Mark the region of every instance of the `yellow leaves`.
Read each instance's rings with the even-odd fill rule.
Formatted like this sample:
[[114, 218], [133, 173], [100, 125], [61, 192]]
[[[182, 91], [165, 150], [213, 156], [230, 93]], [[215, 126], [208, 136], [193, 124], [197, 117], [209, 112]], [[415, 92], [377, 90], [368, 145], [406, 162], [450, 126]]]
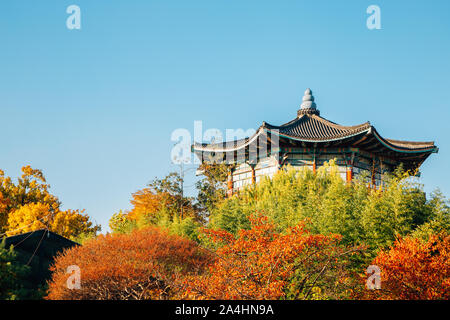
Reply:
[[32, 203], [21, 207], [10, 214], [8, 220], [8, 228], [7, 235], [9, 236], [46, 228], [58, 234], [68, 238], [73, 238], [83, 233], [94, 232], [98, 231], [98, 227], [92, 227], [92, 224], [89, 220], [89, 216], [83, 214], [84, 210], [80, 211], [79, 210], [53, 211], [48, 204], [38, 203]]
[[9, 214], [8, 221], [8, 228], [7, 235], [9, 236], [22, 233], [45, 228], [47, 227], [51, 214], [49, 205], [41, 203], [31, 203], [23, 206]]
[[73, 238], [85, 233], [95, 233], [101, 228], [98, 226], [92, 227], [92, 222], [89, 221], [89, 216], [85, 215], [84, 211], [74, 210], [68, 210], [64, 211], [60, 210], [60, 203], [57, 197], [48, 191], [49, 187], [41, 170], [31, 168], [29, 165], [22, 167], [22, 174], [15, 184], [10, 177], [5, 177], [4, 172], [0, 169], [0, 233], [6, 231], [8, 236], [46, 228], [63, 236]]
[[156, 193], [152, 192], [149, 188], [145, 188], [132, 194], [132, 200], [130, 201], [134, 208], [128, 214], [129, 219], [133, 220], [137, 220], [141, 217], [145, 215], [151, 214], [155, 214], [160, 209], [164, 199], [164, 193]]
[[63, 211], [58, 211], [55, 216], [52, 222], [51, 227], [52, 231], [61, 235], [68, 238], [73, 238], [81, 234], [86, 233], [95, 233], [100, 230], [99, 226], [92, 227], [92, 222], [89, 221], [89, 215], [84, 214], [84, 210], [69, 210]]
[[32, 177], [36, 178], [42, 182], [46, 182], [45, 178], [42, 171], [38, 169], [34, 169], [29, 165], [22, 167], [22, 179], [28, 179]]
[[120, 232], [126, 225], [128, 221], [128, 214], [123, 212], [121, 209], [118, 213], [114, 213], [110, 219], [109, 221], [109, 225], [110, 229], [114, 232]]
[[0, 213], [2, 213], [6, 210], [7, 204], [7, 198], [6, 200], [1, 192], [0, 193]]

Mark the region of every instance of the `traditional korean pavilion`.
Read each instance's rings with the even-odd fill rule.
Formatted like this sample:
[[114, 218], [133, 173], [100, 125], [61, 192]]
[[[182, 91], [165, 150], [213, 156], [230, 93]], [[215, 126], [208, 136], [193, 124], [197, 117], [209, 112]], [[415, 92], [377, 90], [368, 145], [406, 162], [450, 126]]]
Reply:
[[368, 175], [370, 184], [374, 189], [382, 184], [384, 174], [391, 172], [402, 163], [406, 170], [417, 170], [431, 153], [436, 153], [438, 149], [433, 142], [403, 141], [383, 138], [369, 122], [353, 126], [342, 126], [320, 116], [311, 89], [306, 89], [302, 102], [295, 119], [279, 126], [274, 125], [264, 122], [251, 137], [227, 142], [207, 144], [203, 143], [193, 143], [192, 150], [203, 163], [222, 163], [231, 164], [228, 179], [228, 190], [229, 196], [246, 185], [258, 182], [262, 176], [271, 176], [285, 165], [289, 164], [294, 167], [308, 167], [315, 172], [317, 168], [333, 158], [338, 166], [341, 176], [349, 182], [357, 175], [365, 171]]

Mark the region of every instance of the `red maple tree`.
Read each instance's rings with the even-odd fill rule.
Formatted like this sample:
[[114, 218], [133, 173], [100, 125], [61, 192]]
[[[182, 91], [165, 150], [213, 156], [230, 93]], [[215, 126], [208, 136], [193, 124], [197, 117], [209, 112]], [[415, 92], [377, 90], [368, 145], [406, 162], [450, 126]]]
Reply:
[[428, 241], [412, 238], [398, 239], [390, 250], [381, 251], [372, 263], [381, 269], [381, 290], [367, 291], [367, 297], [374, 299], [397, 299], [408, 300], [412, 299], [416, 300], [441, 299], [449, 300], [450, 296], [450, 235], [442, 234], [431, 236]]
[[313, 235], [304, 229], [303, 223], [282, 233], [277, 232], [274, 225], [264, 216], [251, 217], [251, 230], [240, 230], [237, 237], [223, 230], [203, 230], [215, 245], [220, 245], [215, 252], [215, 262], [208, 267], [208, 272], [200, 275], [190, 276], [185, 280], [186, 293], [183, 298], [198, 299], [278, 299], [286, 297], [288, 291], [292, 292], [290, 298], [306, 299], [312, 298], [321, 281], [332, 274], [334, 282], [338, 282], [346, 277], [335, 270], [343, 271], [336, 267], [342, 262], [341, 258], [360, 250], [362, 248], [345, 248], [339, 245], [342, 236], [336, 235]]

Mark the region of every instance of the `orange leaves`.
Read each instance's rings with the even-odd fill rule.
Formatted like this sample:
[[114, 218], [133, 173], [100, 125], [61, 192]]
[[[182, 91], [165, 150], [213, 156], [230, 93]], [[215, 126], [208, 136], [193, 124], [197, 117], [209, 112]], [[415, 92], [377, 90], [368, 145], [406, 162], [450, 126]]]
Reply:
[[182, 218], [191, 217], [198, 219], [198, 209], [194, 204], [193, 199], [184, 196], [181, 187], [182, 178], [176, 173], [171, 173], [161, 180], [155, 179], [144, 188], [132, 194], [132, 198], [130, 201], [133, 207], [130, 211], [123, 215], [127, 220], [140, 224], [158, 224], [158, 221], [165, 218], [172, 221], [175, 216]]
[[[240, 230], [236, 237], [224, 230], [202, 230], [213, 243], [214, 250], [203, 249], [193, 242], [181, 237], [172, 235], [154, 227], [136, 230], [129, 234], [102, 235], [86, 243], [81, 247], [71, 249], [56, 259], [49, 295], [49, 299], [244, 299], [277, 299], [284, 298], [305, 299], [318, 298], [317, 292], [322, 292], [324, 282], [333, 287], [348, 275], [340, 273], [343, 265], [341, 260], [342, 256], [355, 251], [345, 249], [339, 246], [340, 236], [313, 235], [304, 229], [303, 223], [282, 233], [278, 232], [265, 216], [251, 217], [251, 230]], [[69, 265], [78, 265], [81, 270], [81, 290], [70, 290], [65, 286], [68, 276], [64, 273]]]
[[431, 236], [427, 242], [418, 239], [408, 238], [397, 240], [392, 248], [388, 251], [381, 251], [373, 263], [381, 268], [381, 288], [380, 292], [376, 292], [372, 297], [386, 299], [450, 299], [450, 236], [442, 234]]
[[[267, 217], [261, 216], [250, 217], [252, 226], [250, 230], [240, 230], [236, 238], [226, 231], [220, 230], [205, 230], [205, 232], [213, 242], [221, 244], [215, 253], [216, 259], [214, 264], [209, 267], [208, 274], [189, 278], [184, 282], [188, 289], [186, 298], [209, 299], [277, 299], [285, 297], [285, 291], [298, 265], [299, 259], [304, 259], [304, 262], [312, 256], [317, 255], [323, 257], [325, 253], [330, 254], [336, 251], [334, 247], [341, 239], [335, 236], [312, 235], [305, 231], [303, 224], [290, 229], [285, 233], [276, 232], [274, 225], [268, 222]], [[308, 271], [312, 274], [320, 276], [319, 270], [326, 269], [326, 265], [322, 264], [318, 266], [312, 266]], [[332, 255], [326, 257], [332, 259]]]
[[[177, 281], [184, 275], [199, 272], [210, 262], [210, 255], [199, 247], [193, 242], [178, 236], [173, 236], [155, 228], [146, 228], [127, 234], [101, 235], [95, 239], [89, 241], [82, 246], [70, 249], [56, 259], [53, 269], [54, 273], [50, 285], [49, 299], [165, 299], [177, 296], [178, 292]], [[66, 285], [68, 275], [64, 274], [69, 265], [78, 265], [81, 270], [81, 290], [69, 290]]]

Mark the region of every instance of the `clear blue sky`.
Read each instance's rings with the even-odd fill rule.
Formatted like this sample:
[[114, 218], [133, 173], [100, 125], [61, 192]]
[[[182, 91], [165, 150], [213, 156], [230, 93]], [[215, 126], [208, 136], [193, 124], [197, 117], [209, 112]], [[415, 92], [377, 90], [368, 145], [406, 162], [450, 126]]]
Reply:
[[[42, 1], [2, 0], [0, 4], [0, 110], [1, 129], [0, 166], [10, 176], [17, 177], [23, 164], [42, 169], [64, 208], [84, 208], [106, 231], [108, 218], [116, 211], [129, 208], [130, 194], [143, 187], [155, 176], [162, 176], [177, 167], [170, 164], [171, 134], [175, 128], [193, 129], [193, 120], [202, 120], [204, 128], [257, 128], [264, 120], [273, 124], [281, 124], [294, 118], [305, 88], [312, 87], [321, 115], [344, 126], [370, 121], [386, 138], [435, 141], [441, 150], [429, 158], [422, 167], [422, 180], [428, 192], [439, 186], [448, 197], [450, 193], [449, 159], [450, 71], [450, 1], [335, 1], [189, 0], [112, 1], [100, 0]], [[81, 30], [68, 30], [66, 7], [76, 3], [81, 9]], [[381, 30], [368, 30], [366, 7], [376, 3], [381, 9]], [[189, 171], [186, 186], [192, 185], [194, 173]]]

